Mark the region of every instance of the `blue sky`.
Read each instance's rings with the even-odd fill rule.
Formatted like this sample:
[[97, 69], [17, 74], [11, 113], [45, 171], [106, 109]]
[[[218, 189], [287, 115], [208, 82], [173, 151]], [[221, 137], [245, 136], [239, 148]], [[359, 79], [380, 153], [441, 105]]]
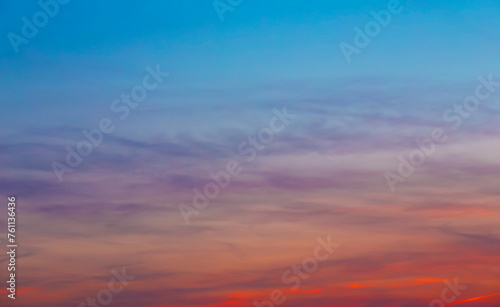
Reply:
[[[342, 104], [342, 100], [353, 93], [378, 91], [370, 85], [382, 86], [399, 99], [413, 99], [404, 95], [414, 90], [413, 85], [432, 87], [432, 97], [417, 104], [426, 110], [442, 104], [443, 108], [450, 103], [436, 98], [440, 95], [457, 94], [455, 88], [476, 82], [477, 75], [493, 73], [498, 65], [495, 59], [499, 42], [493, 30], [498, 23], [499, 4], [463, 1], [458, 4], [442, 1], [430, 3], [422, 1], [402, 2], [404, 9], [401, 15], [393, 16], [391, 24], [359, 55], [354, 55], [352, 64], [347, 64], [339, 47], [340, 42], [353, 43], [354, 27], [362, 27], [371, 20], [370, 11], [386, 9], [387, 1], [247, 1], [226, 14], [223, 23], [219, 19], [210, 1], [154, 1], [124, 5], [118, 2], [90, 3], [72, 1], [60, 8], [60, 12], [26, 45], [20, 45], [21, 53], [15, 54], [6, 37], [0, 45], [5, 114], [3, 135], [25, 128], [91, 127], [108, 112], [111, 101], [132, 88], [142, 78], [144, 67], [158, 64], [172, 74], [158, 91], [154, 92], [124, 127], [117, 130], [118, 134], [140, 133], [136, 126], [146, 121], [152, 124], [143, 134], [150, 134], [160, 130], [176, 132], [213, 131], [229, 127], [251, 128], [255, 123], [251, 121], [242, 127], [245, 119], [231, 115], [243, 108], [250, 114], [257, 114], [274, 102], [288, 100], [303, 105], [299, 100], [329, 100], [340, 105], [338, 112], [363, 106]], [[40, 9], [37, 3], [3, 3], [10, 14], [0, 22], [6, 31], [20, 32], [22, 16], [30, 16]], [[401, 106], [399, 112], [412, 117], [414, 104]], [[346, 92], [346, 82], [350, 84], [350, 92]], [[161, 115], [154, 115], [155, 110], [162, 110]], [[189, 128], [182, 124], [189, 121]], [[417, 95], [425, 95], [425, 89]]]
[[[0, 118], [0, 197], [15, 192], [24, 201], [23, 222], [26, 251], [23, 266], [34, 274], [26, 278], [26, 297], [19, 306], [68, 306], [95, 292], [96, 280], [107, 280], [109, 268], [121, 264], [138, 273], [138, 281], [112, 303], [123, 307], [222, 306], [218, 303], [237, 301], [238, 307], [265, 296], [276, 287], [276, 276], [310, 251], [316, 237], [331, 233], [345, 243], [345, 253], [331, 260], [288, 306], [373, 306], [373, 300], [386, 307], [426, 305], [442, 288], [442, 280], [460, 276], [471, 288], [460, 300], [498, 292], [498, 178], [499, 94], [495, 93], [455, 132], [442, 120], [445, 111], [474, 93], [479, 76], [493, 75], [499, 81], [500, 3], [493, 1], [401, 1], [404, 10], [348, 64], [339, 46], [342, 41], [353, 45], [355, 27], [363, 28], [371, 20], [370, 11], [386, 9], [388, 1], [343, 1], [245, 0], [220, 20], [211, 0], [141, 1], [71, 1], [16, 53], [7, 39], [8, 32], [20, 33], [23, 15], [29, 18], [40, 9], [36, 1], [0, 1], [0, 88], [2, 95]], [[250, 164], [245, 164], [243, 174], [186, 228], [177, 204], [192, 201], [192, 190], [211, 180], [209, 172], [223, 169], [229, 159], [244, 161], [237, 151], [238, 144], [268, 125], [275, 109], [285, 108], [298, 117]], [[383, 172], [398, 168], [398, 158], [415, 150], [415, 139], [426, 138], [437, 126], [447, 130], [450, 139], [392, 194], [388, 189]], [[66, 145], [74, 146], [83, 139], [82, 129], [94, 129], [105, 116], [113, 119], [117, 129], [59, 183], [51, 166], [54, 161], [65, 161]], [[110, 109], [111, 102], [141, 83], [149, 65], [171, 73], [123, 122]], [[64, 249], [77, 241], [75, 250]], [[477, 263], [472, 270], [463, 264]], [[472, 307], [492, 307], [486, 303]]]

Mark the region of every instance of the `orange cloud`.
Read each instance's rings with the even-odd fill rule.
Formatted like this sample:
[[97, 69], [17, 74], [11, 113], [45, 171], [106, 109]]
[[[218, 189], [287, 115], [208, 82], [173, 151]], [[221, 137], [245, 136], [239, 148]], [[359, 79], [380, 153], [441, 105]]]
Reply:
[[460, 304], [469, 302], [474, 301], [480, 300], [482, 299], [491, 297], [500, 295], [500, 293], [495, 293], [497, 294], [494, 294], [478, 297], [465, 300], [462, 301], [449, 304], [446, 306]]

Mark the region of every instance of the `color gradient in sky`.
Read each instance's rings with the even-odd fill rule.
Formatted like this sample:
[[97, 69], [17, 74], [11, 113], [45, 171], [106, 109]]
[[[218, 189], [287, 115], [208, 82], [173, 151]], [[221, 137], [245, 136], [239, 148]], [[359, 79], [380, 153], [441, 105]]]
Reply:
[[8, 197], [16, 196], [17, 243], [16, 300], [9, 298], [9, 254], [0, 257], [0, 306], [38, 307], [97, 306], [144, 307], [250, 307], [416, 307], [427, 306], [500, 307], [500, 126], [499, 1], [294, 0], [218, 0], [116, 1], [41, 0], [0, 2], [1, 127], [0, 138], [0, 245], [7, 251]]

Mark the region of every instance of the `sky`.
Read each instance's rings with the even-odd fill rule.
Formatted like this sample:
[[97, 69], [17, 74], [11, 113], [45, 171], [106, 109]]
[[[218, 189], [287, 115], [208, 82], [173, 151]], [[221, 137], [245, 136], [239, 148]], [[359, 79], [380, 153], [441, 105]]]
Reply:
[[[17, 299], [8, 298], [9, 290], [0, 287], [0, 306], [40, 307], [51, 306], [193, 307], [296, 306], [329, 307], [408, 307], [433, 306], [500, 307], [499, 144], [500, 92], [498, 16], [500, 5], [497, 1], [402, 1], [250, 0], [83, 1], [43, 0], [39, 1], [0, 1], [0, 79], [1, 101], [0, 124], [0, 245], [6, 246], [8, 197], [16, 196], [17, 238]], [[7, 282], [9, 255], [0, 256], [0, 277]], [[391, 16], [384, 26], [372, 14], [385, 16]], [[366, 34], [370, 24], [380, 30], [373, 36]], [[370, 44], [359, 44], [364, 35]], [[357, 52], [346, 53], [345, 45]]]

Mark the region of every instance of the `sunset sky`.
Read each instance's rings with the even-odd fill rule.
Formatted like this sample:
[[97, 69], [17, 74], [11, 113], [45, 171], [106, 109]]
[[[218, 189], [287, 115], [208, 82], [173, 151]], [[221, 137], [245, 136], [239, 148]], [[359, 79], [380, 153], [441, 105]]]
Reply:
[[[0, 89], [2, 93], [0, 119], [0, 245], [6, 247], [8, 195], [17, 197], [18, 240], [16, 300], [7, 298], [8, 255], [0, 256], [0, 307], [92, 307], [88, 300], [107, 292], [118, 271], [132, 276], [105, 306], [128, 307], [349, 307], [500, 307], [500, 66], [499, 1], [400, 0], [400, 10], [363, 49], [356, 47], [356, 32], [375, 20], [371, 13], [387, 9], [394, 0], [273, 0], [220, 1], [230, 8], [222, 13], [212, 0], [120, 1], [65, 1], [32, 38], [13, 47], [8, 33], [22, 36], [23, 16], [30, 20], [43, 8], [35, 1], [0, 1]], [[73, 166], [66, 160], [100, 134], [103, 138]], [[348, 62], [340, 46], [344, 42], [358, 49]], [[317, 261], [310, 273], [292, 273], [309, 260]], [[136, 89], [147, 88], [141, 100], [123, 102], [138, 96]], [[232, 169], [234, 173], [224, 185], [216, 182]], [[273, 293], [287, 300], [276, 305]], [[337, 245], [330, 254], [325, 241]], [[448, 287], [459, 283], [459, 294]]]

